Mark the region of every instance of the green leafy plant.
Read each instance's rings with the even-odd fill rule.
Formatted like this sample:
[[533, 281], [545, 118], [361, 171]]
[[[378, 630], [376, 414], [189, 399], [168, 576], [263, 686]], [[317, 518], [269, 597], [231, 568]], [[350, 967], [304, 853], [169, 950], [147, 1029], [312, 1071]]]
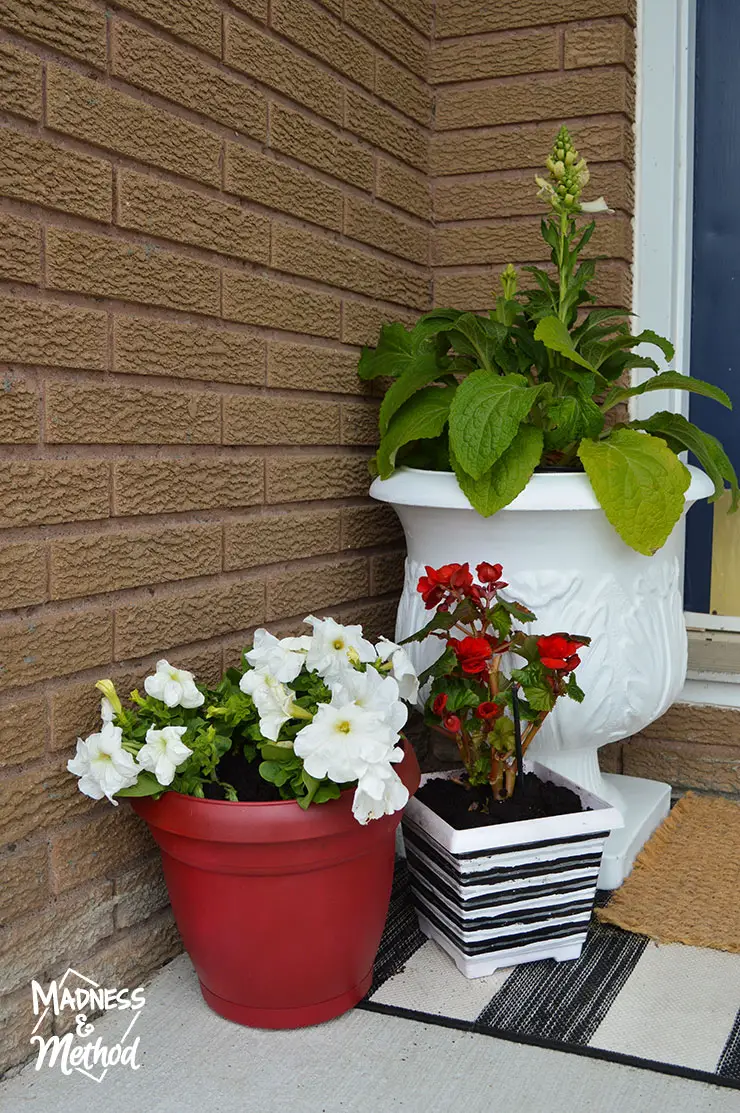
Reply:
[[[580, 258], [596, 227], [579, 221], [580, 214], [608, 211], [603, 197], [589, 203], [580, 199], [590, 175], [566, 128], [561, 127], [546, 163], [548, 178], [536, 177], [540, 195], [551, 210], [540, 226], [555, 270], [528, 266], [532, 287], [520, 290], [515, 270], [510, 263], [501, 275], [501, 292], [487, 316], [445, 308], [426, 313], [410, 331], [398, 322], [384, 325], [376, 348], [363, 348], [358, 370], [361, 379], [391, 378], [379, 411], [380, 444], [372, 467], [384, 479], [399, 465], [454, 471], [465, 495], [478, 512], [489, 517], [510, 503], [525, 487], [536, 470], [584, 470], [609, 521], [626, 543], [648, 556], [664, 545], [682, 512], [690, 474], [678, 455], [688, 449], [714, 482], [714, 502], [729, 483], [734, 511], [739, 495], [736, 473], [720, 442], [678, 414], [662, 411], [645, 420], [624, 420], [624, 404], [632, 397], [654, 390], [681, 389], [704, 395], [732, 408], [726, 393], [717, 387], [674, 370], [661, 370], [655, 359], [635, 349], [653, 345], [669, 363], [675, 354], [671, 342], [648, 329], [632, 334], [624, 308], [585, 308], [596, 299], [588, 289], [595, 273], [595, 261]], [[626, 380], [635, 367], [649, 369], [654, 375], [636, 386]]]

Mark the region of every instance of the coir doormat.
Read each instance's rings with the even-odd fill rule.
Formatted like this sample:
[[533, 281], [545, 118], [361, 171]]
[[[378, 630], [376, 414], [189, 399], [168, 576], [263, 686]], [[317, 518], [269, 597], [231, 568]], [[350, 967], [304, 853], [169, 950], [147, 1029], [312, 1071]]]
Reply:
[[[482, 979], [465, 980], [446, 953], [420, 933], [411, 900], [405, 862], [399, 858], [387, 924], [375, 966], [374, 983], [361, 1008], [509, 1040], [617, 1062], [740, 1089], [740, 954], [677, 944], [658, 944], [648, 938], [594, 919], [580, 959], [560, 964], [550, 960], [504, 969]], [[606, 904], [611, 894], [600, 895], [597, 903]]]
[[598, 911], [600, 921], [647, 935], [658, 942], [687, 944], [696, 947], [708, 947], [740, 953], [740, 804], [718, 797], [703, 797], [690, 792], [680, 800], [640, 853], [630, 876], [605, 908]]

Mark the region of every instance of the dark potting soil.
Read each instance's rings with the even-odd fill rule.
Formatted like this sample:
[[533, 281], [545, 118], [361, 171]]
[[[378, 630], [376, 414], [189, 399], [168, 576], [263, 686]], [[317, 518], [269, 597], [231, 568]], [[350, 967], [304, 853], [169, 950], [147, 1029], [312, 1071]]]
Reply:
[[490, 825], [576, 813], [585, 810], [578, 795], [569, 789], [550, 782], [541, 781], [534, 773], [526, 773], [523, 782], [511, 797], [500, 801], [495, 800], [489, 786], [471, 786], [464, 779], [432, 778], [417, 793], [417, 798], [455, 829], [461, 830]]
[[[216, 770], [217, 777], [235, 788], [239, 802], [268, 802], [281, 800], [279, 789], [274, 785], [264, 780], [259, 774], [259, 760], [247, 761], [243, 756], [241, 746], [235, 745], [233, 749], [227, 752], [220, 760]], [[225, 792], [218, 784], [210, 783], [203, 786], [206, 799], [217, 800], [226, 800]]]

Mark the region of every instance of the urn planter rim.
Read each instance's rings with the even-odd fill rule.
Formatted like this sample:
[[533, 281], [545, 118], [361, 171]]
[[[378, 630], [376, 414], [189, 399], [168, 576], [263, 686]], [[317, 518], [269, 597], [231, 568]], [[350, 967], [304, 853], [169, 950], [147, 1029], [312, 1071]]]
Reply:
[[[401, 466], [387, 479], [376, 478], [370, 488], [370, 495], [377, 500], [393, 504], [440, 509], [466, 510], [477, 514], [460, 487], [454, 473]], [[585, 472], [558, 472], [535, 472], [523, 491], [499, 513], [514, 511], [602, 510]], [[708, 476], [700, 469], [692, 465], [687, 465], [692, 479], [684, 497], [688, 505], [712, 493], [713, 485]]]

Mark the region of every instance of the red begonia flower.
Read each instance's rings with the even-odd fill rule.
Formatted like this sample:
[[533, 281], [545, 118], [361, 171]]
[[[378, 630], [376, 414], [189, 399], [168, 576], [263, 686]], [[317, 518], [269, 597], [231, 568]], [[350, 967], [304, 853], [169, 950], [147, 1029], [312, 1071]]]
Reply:
[[492, 722], [499, 718], [503, 713], [503, 707], [492, 701], [484, 701], [475, 709], [475, 715], [480, 719], [488, 722]]
[[492, 653], [492, 649], [488, 639], [481, 637], [473, 637], [469, 636], [460, 640], [452, 639], [448, 642], [448, 646], [453, 649], [465, 674], [474, 675], [487, 670]]
[[448, 697], [446, 693], [441, 693], [436, 696], [433, 702], [432, 707], [433, 713], [438, 716], [442, 716], [447, 705]]

